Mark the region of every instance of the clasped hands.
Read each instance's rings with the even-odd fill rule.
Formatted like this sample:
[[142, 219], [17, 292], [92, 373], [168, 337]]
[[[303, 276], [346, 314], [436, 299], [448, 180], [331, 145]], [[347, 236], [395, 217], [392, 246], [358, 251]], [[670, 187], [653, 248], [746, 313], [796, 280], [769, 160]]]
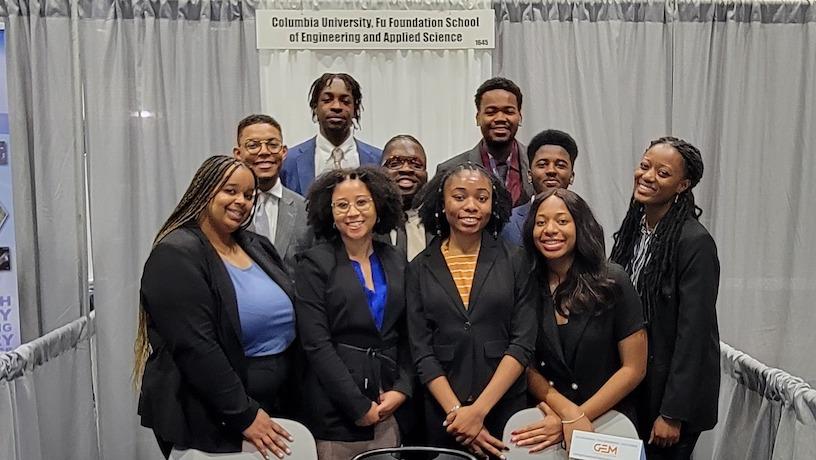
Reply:
[[378, 404], [372, 401], [368, 412], [355, 422], [357, 426], [371, 426], [384, 420], [390, 416], [406, 401], [407, 397], [403, 393], [393, 390], [383, 392], [379, 396]]
[[499, 458], [504, 459], [502, 452], [507, 450], [506, 446], [498, 439], [491, 435], [484, 426], [484, 419], [487, 413], [476, 404], [468, 406], [455, 408], [448, 413], [443, 425], [448, 433], [455, 437], [457, 442], [467, 447], [477, 455], [485, 457], [489, 454]]
[[537, 407], [542, 413], [544, 417], [540, 420], [512, 432], [511, 442], [521, 447], [530, 447], [530, 453], [538, 452], [563, 440], [565, 444], [565, 450], [569, 451], [573, 431], [577, 430], [590, 432], [594, 431], [591, 423], [578, 407], [574, 408], [575, 416], [570, 418], [568, 423], [564, 422], [552, 408], [544, 402], [540, 402]]

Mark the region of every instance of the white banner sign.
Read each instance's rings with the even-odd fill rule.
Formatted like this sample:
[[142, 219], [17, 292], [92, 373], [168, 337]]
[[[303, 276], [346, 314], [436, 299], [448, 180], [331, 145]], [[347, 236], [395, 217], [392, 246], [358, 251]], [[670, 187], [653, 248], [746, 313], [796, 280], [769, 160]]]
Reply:
[[569, 459], [586, 460], [599, 460], [603, 459], [626, 460], [645, 460], [645, 455], [643, 447], [643, 442], [639, 439], [634, 439], [602, 434], [580, 431], [573, 432], [571, 445], [569, 455]]
[[256, 14], [257, 49], [479, 49], [494, 49], [495, 14], [493, 10], [446, 11], [347, 11], [304, 11], [258, 10]]

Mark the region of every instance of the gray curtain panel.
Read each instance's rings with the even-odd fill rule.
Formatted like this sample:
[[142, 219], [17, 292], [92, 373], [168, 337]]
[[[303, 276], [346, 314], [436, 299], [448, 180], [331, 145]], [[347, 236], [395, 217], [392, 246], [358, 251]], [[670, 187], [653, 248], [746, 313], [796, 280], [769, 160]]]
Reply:
[[79, 318], [83, 279], [88, 275], [77, 270], [87, 253], [77, 219], [84, 211], [79, 201], [85, 189], [76, 179], [78, 170], [82, 168], [82, 153], [73, 141], [78, 138], [75, 110], [82, 103], [74, 98], [75, 77], [72, 72], [71, 35], [67, 1], [45, 0], [0, 0], [0, 11], [5, 17], [6, 29], [9, 113], [14, 191], [20, 313], [23, 343]]
[[93, 318], [82, 317], [18, 348], [13, 352], [0, 355], [0, 414], [4, 414], [0, 419], [0, 458], [11, 460], [48, 460], [56, 458], [70, 460], [99, 460], [97, 431], [91, 368], [91, 339], [94, 331]]
[[101, 448], [103, 458], [120, 460], [160, 458], [152, 432], [139, 427], [136, 405], [137, 395], [130, 384], [141, 272], [155, 235], [178, 201], [202, 160], [214, 154], [231, 154], [238, 121], [246, 115], [260, 110], [258, 57], [255, 52], [255, 21], [243, 21], [242, 2], [103, 2], [82, 2], [83, 15], [79, 21], [81, 66], [83, 70], [94, 263], [94, 287], [98, 326], [98, 395]]

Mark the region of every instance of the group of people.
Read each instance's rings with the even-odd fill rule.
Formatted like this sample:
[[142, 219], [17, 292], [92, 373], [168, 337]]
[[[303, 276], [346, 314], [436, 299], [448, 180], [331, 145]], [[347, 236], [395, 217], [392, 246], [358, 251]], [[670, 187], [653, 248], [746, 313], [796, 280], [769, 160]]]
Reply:
[[510, 442], [537, 451], [570, 441], [573, 430], [591, 431], [594, 420], [614, 408], [631, 419], [646, 444], [648, 459], [688, 459], [700, 433], [716, 425], [719, 382], [719, 343], [715, 304], [720, 278], [715, 242], [700, 222], [692, 191], [704, 174], [700, 151], [684, 140], [666, 136], [651, 142], [635, 168], [632, 197], [607, 259], [603, 231], [585, 200], [570, 190], [579, 147], [569, 133], [545, 129], [526, 146], [514, 139], [521, 119], [522, 92], [510, 79], [492, 78], [477, 88], [475, 102], [482, 140], [473, 148], [441, 164], [429, 182], [425, 150], [412, 135], [396, 135], [380, 150], [354, 138], [352, 129], [362, 110], [361, 86], [348, 74], [324, 74], [313, 83], [308, 97], [319, 132], [314, 138], [287, 150], [280, 125], [270, 116], [252, 115], [239, 122], [233, 155], [205, 159], [176, 207], [157, 234], [142, 276], [134, 377], [140, 386], [139, 413], [144, 426], [152, 428], [165, 457], [193, 450], [214, 453], [239, 451], [245, 439], [267, 456], [286, 457], [293, 437], [271, 417], [300, 419], [315, 436], [320, 460], [348, 460], [367, 450], [404, 444], [456, 448], [493, 458], [503, 458], [502, 433], [509, 418], [523, 408], [538, 406], [541, 421], [514, 429]]

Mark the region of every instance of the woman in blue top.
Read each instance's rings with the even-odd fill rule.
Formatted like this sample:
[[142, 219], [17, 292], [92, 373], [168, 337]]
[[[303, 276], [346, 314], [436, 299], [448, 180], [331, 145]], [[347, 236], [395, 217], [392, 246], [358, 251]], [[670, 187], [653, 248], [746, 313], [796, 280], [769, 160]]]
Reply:
[[141, 284], [141, 304], [134, 377], [141, 380], [139, 412], [143, 426], [152, 428], [164, 454], [190, 449], [213, 453], [240, 451], [242, 439], [248, 439], [269, 459], [269, 451], [282, 458], [289, 450], [285, 443], [290, 434], [269, 418], [279, 413], [279, 393], [290, 375], [292, 343], [295, 337], [293, 304], [294, 286], [273, 246], [266, 238], [244, 230], [251, 220], [256, 184], [252, 170], [238, 160], [225, 156], [214, 156], [204, 161], [176, 208], [156, 236], [153, 248], [144, 268]]
[[319, 177], [310, 188], [307, 207], [308, 221], [318, 238], [326, 241], [304, 253], [295, 271], [298, 329], [308, 363], [303, 389], [306, 423], [316, 439], [319, 459], [347, 460], [364, 451], [381, 447], [396, 447], [399, 443], [399, 432], [393, 414], [410, 397], [413, 374], [406, 338], [404, 280], [405, 257], [391, 246], [374, 240], [373, 233], [387, 234], [399, 225], [403, 215], [401, 198], [395, 186], [382, 171], [369, 167], [354, 169], [332, 170]]

